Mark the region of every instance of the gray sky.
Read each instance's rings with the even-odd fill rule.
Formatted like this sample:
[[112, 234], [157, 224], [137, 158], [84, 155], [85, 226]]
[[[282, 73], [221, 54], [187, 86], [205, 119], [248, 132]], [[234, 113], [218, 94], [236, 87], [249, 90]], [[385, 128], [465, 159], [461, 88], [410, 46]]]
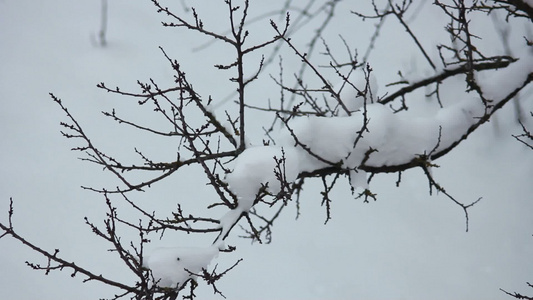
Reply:
[[[467, 204], [482, 196], [482, 201], [470, 210], [470, 232], [464, 233], [464, 214], [460, 208], [441, 195], [429, 196], [427, 181], [419, 169], [403, 173], [401, 187], [395, 188], [396, 174], [376, 176], [369, 187], [378, 194], [378, 201], [365, 204], [351, 196], [348, 184], [343, 182], [334, 192], [331, 221], [324, 227], [325, 209], [320, 206], [319, 181], [310, 180], [301, 202], [301, 217], [295, 222], [295, 208], [290, 206], [275, 226], [273, 244], [251, 246], [247, 240], [238, 239], [236, 230], [227, 243], [238, 246], [238, 252], [219, 256], [220, 267], [229, 267], [241, 256], [245, 261], [220, 281], [219, 288], [230, 299], [509, 299], [499, 289], [527, 291], [525, 281], [531, 281], [533, 246], [532, 232], [533, 154], [510, 137], [521, 130], [513, 120], [513, 110], [511, 106], [498, 113], [494, 122], [487, 124], [451, 153], [436, 162], [442, 166], [434, 171], [437, 179], [451, 193]], [[102, 48], [94, 44], [99, 27], [99, 1], [65, 1], [0, 0], [0, 126], [0, 163], [2, 167], [0, 186], [0, 220], [6, 221], [10, 196], [15, 200], [14, 228], [29, 240], [50, 251], [59, 247], [64, 258], [115, 279], [134, 280], [107, 249], [83, 222], [84, 215], [100, 225], [106, 212], [102, 196], [79, 189], [81, 185], [112, 188], [118, 181], [97, 167], [75, 159], [80, 155], [69, 150], [80, 143], [61, 137], [59, 123], [67, 118], [47, 95], [52, 92], [61, 98], [96, 141], [115, 154], [131, 158], [134, 144], [163, 157], [173, 158], [173, 145], [164, 140], [141, 142], [135, 132], [116, 126], [99, 112], [114, 108], [141, 120], [150, 115], [128, 99], [112, 96], [94, 87], [101, 81], [125, 89], [135, 86], [136, 80], [152, 78], [168, 83], [172, 72], [157, 46], [163, 46], [171, 57], [178, 59], [198, 90], [222, 100], [235, 89], [227, 79], [228, 74], [210, 68], [215, 63], [229, 63], [231, 53], [219, 42], [198, 53], [190, 50], [206, 41], [187, 32], [162, 28], [161, 19], [149, 1], [110, 1], [108, 47]], [[96, 283], [81, 283], [83, 277], [70, 278], [70, 271], [56, 272], [46, 276], [25, 266], [24, 260], [46, 264], [46, 260], [6, 236], [0, 240], [0, 288], [7, 299], [92, 299], [111, 296], [114, 291]], [[400, 27], [390, 19], [377, 46], [381, 49], [369, 57], [383, 94], [388, 91], [383, 85], [397, 79], [397, 70], [423, 76], [428, 68]], [[193, 211], [202, 211], [214, 195], [199, 170], [191, 170], [171, 177], [146, 193], [134, 196], [142, 205], [165, 212], [174, 209], [178, 201]], [[337, 32], [363, 53], [373, 26], [371, 22], [358, 23], [349, 12], [353, 4], [346, 2], [325, 36], [332, 45], [340, 45]], [[414, 21], [430, 23], [416, 28], [424, 43], [430, 44], [443, 34], [443, 20], [429, 4], [422, 9], [431, 9]], [[265, 72], [263, 80], [253, 85], [249, 95], [252, 103], [264, 104], [269, 97], [273, 102], [279, 93]], [[153, 247], [164, 245], [183, 246], [208, 244], [214, 237], [168, 236], [159, 242], [154, 236]], [[207, 25], [223, 31], [225, 14], [198, 7]], [[266, 21], [252, 25], [250, 38], [259, 39], [274, 35]], [[298, 60], [285, 51], [286, 77], [295, 72]], [[261, 121], [270, 119], [258, 113], [250, 123], [250, 132], [261, 132]], [[456, 80], [445, 94], [451, 102], [456, 92], [464, 90], [464, 83]], [[480, 45], [492, 45], [495, 53], [501, 48], [497, 38], [487, 38]], [[530, 93], [521, 99], [525, 111], [533, 110]], [[210, 288], [201, 285], [197, 295], [213, 299]], [[525, 28], [513, 28], [512, 36], [520, 38]], [[269, 9], [263, 4], [252, 12], [257, 15]], [[303, 44], [309, 35], [303, 34], [293, 39]], [[263, 137], [257, 134], [249, 139], [258, 144]], [[491, 24], [474, 25], [492, 31]], [[269, 72], [277, 75], [275, 64]], [[252, 66], [259, 57], [250, 57]], [[432, 48], [431, 57], [439, 58]]]

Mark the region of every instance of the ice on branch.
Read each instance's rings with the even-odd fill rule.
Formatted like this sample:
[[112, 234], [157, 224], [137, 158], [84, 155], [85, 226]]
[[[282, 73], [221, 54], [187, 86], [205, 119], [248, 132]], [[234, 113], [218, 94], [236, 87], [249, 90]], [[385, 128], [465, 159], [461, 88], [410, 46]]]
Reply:
[[213, 259], [219, 255], [219, 247], [214, 245], [206, 248], [196, 248], [192, 247], [188, 248], [180, 247], [165, 247], [155, 249], [149, 256], [145, 257], [145, 262], [144, 267], [149, 268], [152, 272], [156, 284], [161, 287], [180, 288], [190, 279], [194, 279], [194, 275], [199, 273], [210, 264]]

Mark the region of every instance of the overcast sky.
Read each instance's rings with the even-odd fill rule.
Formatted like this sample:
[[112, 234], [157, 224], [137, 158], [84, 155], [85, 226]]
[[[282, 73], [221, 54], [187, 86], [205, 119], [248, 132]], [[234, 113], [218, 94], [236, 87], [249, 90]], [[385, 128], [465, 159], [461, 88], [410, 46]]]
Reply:
[[[533, 153], [510, 136], [521, 132], [511, 105], [496, 114], [495, 120], [485, 125], [449, 154], [436, 162], [441, 166], [433, 173], [446, 190], [465, 203], [484, 197], [470, 212], [470, 231], [466, 234], [463, 210], [442, 195], [428, 195], [428, 182], [420, 169], [404, 172], [400, 187], [396, 188], [397, 175], [379, 175], [370, 183], [371, 190], [378, 194], [378, 201], [369, 203], [353, 199], [346, 181], [333, 192], [332, 220], [324, 226], [325, 209], [320, 206], [320, 182], [310, 180], [301, 200], [301, 217], [295, 221], [296, 210], [294, 206], [288, 208], [274, 227], [273, 243], [269, 245], [250, 244], [235, 231], [227, 243], [238, 247], [236, 253], [220, 255], [217, 263], [228, 268], [241, 256], [245, 261], [220, 281], [218, 288], [230, 299], [510, 299], [498, 289], [528, 292], [526, 284], [533, 276], [532, 199]], [[62, 99], [94, 139], [113, 154], [129, 158], [134, 157], [133, 147], [138, 146], [170, 160], [175, 157], [174, 144], [164, 140], [146, 142], [130, 130], [119, 128], [101, 115], [100, 111], [114, 108], [141, 120], [151, 118], [151, 112], [140, 109], [129, 99], [115, 97], [97, 89], [95, 85], [103, 80], [111, 86], [134, 87], [136, 81], [151, 78], [171, 84], [172, 71], [158, 47], [162, 45], [170, 56], [180, 61], [189, 78], [205, 98], [224, 99], [236, 88], [227, 80], [228, 74], [211, 68], [216, 63], [230, 63], [231, 50], [217, 42], [200, 51], [192, 50], [208, 41], [184, 31], [164, 28], [159, 24], [164, 18], [156, 13], [150, 1], [109, 0], [108, 47], [98, 47], [100, 1], [31, 0], [0, 0], [0, 166], [0, 221], [6, 222], [10, 196], [15, 200], [14, 227], [20, 234], [49, 251], [58, 248], [65, 259], [126, 283], [134, 279], [114, 256], [106, 251], [109, 246], [93, 235], [83, 221], [84, 215], [100, 225], [105, 216], [105, 205], [102, 196], [81, 189], [80, 185], [112, 187], [120, 183], [99, 168], [77, 159], [81, 154], [69, 151], [80, 143], [61, 137], [59, 123], [67, 118], [47, 94], [52, 92]], [[115, 291], [96, 283], [82, 283], [83, 276], [70, 277], [70, 271], [54, 272], [47, 276], [24, 265], [26, 260], [46, 265], [46, 260], [9, 237], [0, 239], [0, 289], [6, 299], [95, 299], [112, 296]], [[384, 30], [376, 52], [369, 58], [383, 94], [389, 91], [383, 86], [396, 79], [398, 69], [417, 77], [428, 73], [428, 67], [402, 29], [391, 20]], [[201, 170], [186, 170], [134, 198], [151, 209], [170, 212], [179, 202], [189, 209], [201, 212], [215, 195], [207, 186]], [[360, 23], [348, 12], [357, 8], [351, 3], [344, 3], [325, 36], [332, 45], [342, 45], [337, 32], [362, 53], [366, 50], [373, 22]], [[417, 32], [429, 46], [442, 36], [445, 18], [427, 2], [415, 23]], [[207, 246], [215, 237], [168, 236], [162, 240], [154, 239], [150, 246]], [[264, 80], [252, 86], [249, 95], [252, 103], [274, 101], [279, 92], [264, 73]], [[223, 32], [227, 25], [219, 5], [198, 7], [206, 25]], [[258, 113], [250, 122], [250, 142], [261, 143], [261, 122], [271, 119]], [[251, 26], [251, 40], [274, 36], [267, 19]], [[287, 52], [285, 57], [287, 77], [296, 72], [299, 61]], [[524, 112], [533, 110], [530, 88], [520, 99]], [[464, 90], [464, 82], [456, 81], [445, 93], [451, 101], [456, 92]], [[494, 45], [492, 55], [501, 50], [498, 38], [486, 38], [481, 45]], [[271, 9], [252, 0], [252, 15], [258, 15]], [[210, 288], [201, 285], [197, 295], [215, 299]], [[512, 29], [510, 36], [518, 40], [528, 28]], [[476, 24], [472, 28], [494, 31], [491, 24]], [[258, 62], [258, 56], [250, 58], [250, 73]], [[308, 36], [302, 30], [302, 37], [296, 35], [295, 40], [302, 44]], [[438, 60], [438, 53], [432, 48], [431, 56]], [[270, 73], [278, 74], [274, 64]]]

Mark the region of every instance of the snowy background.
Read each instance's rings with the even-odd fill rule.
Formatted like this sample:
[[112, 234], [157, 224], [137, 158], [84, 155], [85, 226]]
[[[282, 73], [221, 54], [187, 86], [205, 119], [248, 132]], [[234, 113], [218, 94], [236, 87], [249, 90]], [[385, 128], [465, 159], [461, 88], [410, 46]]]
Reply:
[[[331, 221], [324, 227], [325, 211], [312, 181], [306, 187], [301, 204], [301, 217], [295, 221], [295, 208], [288, 208], [275, 225], [272, 245], [260, 245], [236, 238], [239, 232], [235, 231], [227, 243], [238, 246], [236, 253], [219, 255], [214, 261], [227, 268], [241, 257], [245, 260], [217, 285], [229, 299], [510, 299], [498, 289], [529, 292], [525, 283], [533, 278], [533, 200], [533, 153], [510, 137], [522, 131], [515, 121], [512, 104], [497, 113], [494, 121], [485, 125], [449, 154], [437, 161], [441, 167], [433, 171], [436, 178], [448, 191], [465, 203], [484, 197], [470, 212], [470, 231], [466, 234], [462, 209], [441, 195], [428, 196], [428, 183], [420, 169], [403, 172], [401, 187], [395, 188], [396, 175], [376, 177], [371, 184], [372, 191], [378, 194], [378, 201], [365, 204], [351, 196], [347, 183], [334, 190]], [[78, 154], [68, 150], [78, 144], [61, 137], [59, 122], [67, 119], [47, 93], [52, 92], [63, 100], [98, 145], [127, 157], [136, 145], [173, 159], [168, 144], [139, 141], [99, 113], [114, 107], [139, 118], [149, 117], [126, 99], [109, 95], [94, 86], [101, 81], [126, 89], [134, 86], [136, 80], [152, 78], [166, 82], [173, 73], [157, 46], [163, 46], [170, 56], [179, 60], [197, 90], [222, 98], [230, 94], [234, 87], [210, 66], [216, 63], [227, 63], [224, 57], [226, 49], [214, 44], [198, 53], [192, 50], [207, 41], [186, 32], [163, 28], [152, 4], [148, 1], [109, 1], [108, 47], [97, 46], [101, 1], [51, 1], [0, 0], [0, 98], [2, 102], [0, 142], [0, 220], [6, 221], [10, 196], [15, 200], [14, 230], [49, 251], [59, 248], [63, 257], [111, 278], [128, 280], [126, 271], [107, 250], [107, 245], [91, 234], [83, 219], [84, 215], [99, 224], [106, 210], [101, 196], [80, 189], [81, 185], [108, 187], [118, 184], [115, 178], [96, 167], [78, 160]], [[46, 264], [46, 260], [6, 236], [0, 240], [0, 289], [5, 299], [94, 299], [113, 296], [113, 290], [96, 283], [81, 283], [82, 277], [70, 278], [70, 272], [56, 272], [46, 276], [25, 266], [25, 260]], [[138, 198], [146, 205], [162, 211], [175, 209], [177, 201], [200, 212], [213, 196], [199, 170], [171, 177]], [[425, 70], [424, 62], [415, 60], [404, 40], [386, 30], [380, 45], [387, 53], [374, 53], [370, 59], [378, 80], [383, 84], [394, 80], [398, 69]], [[350, 4], [345, 3], [330, 30], [332, 43], [338, 42], [337, 32], [357, 43], [366, 43], [372, 27], [371, 23], [355, 23]], [[154, 240], [150, 246], [206, 246], [214, 237]], [[206, 25], [225, 29], [225, 15], [199, 7]], [[256, 102], [280, 93], [274, 88], [270, 94], [259, 86], [247, 95]], [[429, 4], [419, 21], [444, 20]], [[423, 26], [418, 33], [431, 43], [438, 40], [437, 32]], [[273, 33], [267, 25], [256, 25], [254, 38], [270, 37]], [[259, 132], [264, 115], [250, 117], [250, 132]], [[533, 110], [531, 93], [521, 96], [524, 112]], [[198, 292], [200, 298], [221, 299], [203, 286]], [[264, 8], [252, 2], [252, 13], [259, 15]], [[497, 39], [483, 42], [494, 44], [495, 54], [502, 48]], [[464, 83], [457, 80], [455, 89], [464, 90]], [[260, 143], [262, 136], [250, 136], [254, 143]], [[441, 24], [435, 21], [436, 28], [442, 35]], [[406, 50], [392, 52], [399, 44]]]

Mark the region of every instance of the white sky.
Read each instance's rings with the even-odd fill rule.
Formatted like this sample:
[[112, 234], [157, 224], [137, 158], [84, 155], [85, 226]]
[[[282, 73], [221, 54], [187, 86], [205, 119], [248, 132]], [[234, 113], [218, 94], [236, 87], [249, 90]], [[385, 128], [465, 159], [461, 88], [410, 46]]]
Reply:
[[[353, 199], [345, 181], [333, 192], [332, 221], [324, 227], [325, 209], [320, 206], [320, 182], [310, 180], [302, 199], [300, 220], [294, 221], [295, 209], [291, 206], [275, 225], [273, 244], [252, 246], [235, 231], [227, 243], [239, 247], [236, 253], [219, 255], [220, 268], [231, 266], [240, 256], [245, 260], [218, 283], [219, 289], [231, 299], [510, 299], [498, 289], [528, 292], [525, 282], [533, 280], [532, 200], [533, 154], [510, 136], [521, 131], [513, 119], [513, 108], [510, 104], [490, 123], [485, 125], [451, 153], [436, 162], [442, 166], [433, 173], [446, 190], [467, 204], [482, 196], [482, 201], [470, 210], [470, 232], [464, 233], [464, 216], [461, 209], [441, 195], [428, 196], [428, 183], [419, 169], [403, 173], [400, 189], [395, 187], [396, 175], [378, 175], [369, 186], [378, 196], [378, 201], [365, 204]], [[234, 88], [221, 73], [209, 67], [216, 63], [229, 63], [227, 48], [216, 44], [199, 53], [190, 50], [206, 41], [186, 32], [162, 28], [159, 23], [162, 19], [148, 1], [110, 1], [108, 47], [100, 49], [93, 42], [99, 27], [99, 1], [66, 1], [0, 0], [0, 141], [0, 220], [6, 221], [10, 196], [15, 200], [15, 230], [50, 252], [59, 247], [64, 258], [119, 280], [133, 279], [106, 250], [108, 246], [97, 238], [83, 222], [84, 215], [100, 225], [106, 211], [102, 197], [80, 189], [81, 185], [111, 187], [119, 182], [99, 168], [77, 160], [79, 154], [69, 151], [78, 143], [61, 138], [59, 122], [67, 119], [47, 95], [51, 91], [63, 100], [97, 143], [117, 154], [131, 159], [134, 145], [139, 145], [138, 135], [125, 129], [109, 130], [115, 124], [104, 118], [99, 111], [115, 108], [141, 120], [140, 110], [127, 99], [109, 95], [94, 87], [100, 81], [123, 88], [133, 87], [137, 79], [153, 78], [168, 83], [172, 72], [157, 46], [163, 46], [172, 57], [178, 59], [198, 90], [219, 99], [226, 97]], [[6, 299], [93, 299], [112, 296], [114, 291], [95, 283], [82, 283], [81, 275], [71, 280], [69, 271], [55, 272], [46, 276], [25, 266], [26, 260], [46, 265], [47, 261], [8, 237], [0, 239], [0, 290]], [[215, 195], [206, 186], [201, 170], [188, 170], [183, 174], [175, 175], [146, 193], [134, 196], [145, 206], [165, 212], [175, 208], [178, 201], [192, 211], [201, 211]], [[396, 72], [426, 74], [427, 67], [404, 34], [391, 20], [381, 43], [385, 52], [376, 52], [370, 59], [380, 86], [397, 79]], [[350, 43], [364, 52], [371, 22], [356, 23], [347, 10], [355, 8], [346, 3], [328, 33], [332, 44], [339, 43], [336, 32], [341, 32]], [[152, 246], [206, 246], [214, 237], [181, 236], [174, 238], [170, 235], [161, 241], [154, 238]], [[428, 44], [437, 40], [443, 19], [431, 9], [419, 21], [433, 21], [417, 30]], [[271, 92], [256, 83], [249, 94], [252, 103], [261, 104], [268, 95], [273, 101], [279, 92], [270, 86]], [[147, 151], [172, 159], [174, 150], [163, 141], [140, 144]], [[224, 29], [224, 14], [210, 12], [204, 7], [198, 11], [209, 15], [203, 19], [206, 25]], [[257, 24], [250, 38], [257, 39], [272, 36], [268, 26]], [[250, 118], [250, 132], [259, 132], [265, 116], [258, 114]], [[454, 92], [464, 90], [464, 83], [456, 81], [445, 95], [453, 102]], [[285, 58], [287, 78], [298, 62], [287, 54]], [[525, 112], [533, 110], [530, 93], [520, 98]], [[210, 288], [201, 285], [197, 295], [213, 299]], [[493, 46], [494, 55], [501, 49], [498, 38], [481, 42]], [[513, 28], [511, 34], [519, 40], [527, 28]], [[249, 136], [252, 142], [259, 143], [263, 136]], [[269, 8], [258, 6], [255, 15]], [[424, 107], [413, 112], [424, 112]]]

